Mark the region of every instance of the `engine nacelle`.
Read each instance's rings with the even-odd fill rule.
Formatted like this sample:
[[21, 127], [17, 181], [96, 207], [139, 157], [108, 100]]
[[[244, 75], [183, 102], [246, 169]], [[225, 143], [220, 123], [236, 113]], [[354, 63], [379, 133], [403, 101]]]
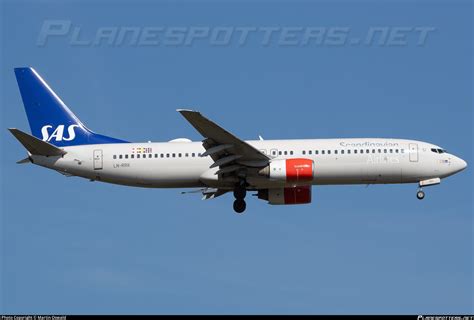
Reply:
[[311, 186], [298, 186], [296, 187], [285, 188], [269, 189], [263, 189], [258, 191], [258, 198], [263, 200], [267, 200], [269, 204], [276, 205], [306, 204], [311, 202], [311, 198], [312, 190]]
[[271, 161], [269, 165], [259, 171], [259, 175], [265, 176], [273, 180], [279, 180], [293, 182], [299, 182], [312, 181], [314, 177], [314, 161], [310, 159], [300, 158], [295, 158], [291, 159], [280, 159]]

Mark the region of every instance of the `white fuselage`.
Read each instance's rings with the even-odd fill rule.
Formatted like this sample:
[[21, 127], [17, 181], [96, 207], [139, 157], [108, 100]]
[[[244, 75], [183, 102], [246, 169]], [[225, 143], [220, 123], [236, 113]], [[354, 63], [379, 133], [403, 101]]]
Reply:
[[[311, 184], [366, 184], [413, 183], [432, 178], [443, 178], [462, 170], [467, 165], [463, 160], [447, 152], [441, 153], [431, 151], [440, 147], [420, 141], [396, 139], [358, 138], [343, 139], [268, 140], [246, 141], [252, 146], [274, 159], [303, 158], [314, 160], [315, 175]], [[68, 175], [78, 176], [98, 181], [131, 186], [157, 188], [183, 188], [207, 186], [232, 189], [236, 181], [221, 179], [215, 173], [219, 168], [208, 168], [215, 162], [209, 157], [200, 157], [205, 151], [201, 142], [190, 142], [183, 138], [177, 141], [158, 143], [127, 143], [73, 146], [64, 148], [67, 153], [62, 157], [46, 157], [33, 155], [29, 158], [36, 164], [47, 167]], [[276, 181], [254, 174], [246, 177], [251, 189], [273, 188], [296, 185], [282, 181]]]

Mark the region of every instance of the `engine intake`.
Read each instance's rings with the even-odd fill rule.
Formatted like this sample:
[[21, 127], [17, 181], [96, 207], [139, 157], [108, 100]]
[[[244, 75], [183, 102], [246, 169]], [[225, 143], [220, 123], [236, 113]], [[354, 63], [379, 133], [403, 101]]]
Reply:
[[310, 159], [300, 158], [294, 158], [292, 159], [284, 159], [274, 160], [270, 162], [270, 164], [259, 171], [259, 175], [268, 177], [273, 180], [280, 180], [292, 182], [301, 182], [312, 181], [314, 177], [314, 161]]
[[263, 189], [258, 191], [258, 198], [263, 200], [267, 200], [269, 204], [276, 205], [281, 205], [304, 204], [311, 203], [312, 197], [312, 190], [311, 186], [299, 186], [295, 187], [286, 188], [268, 189]]

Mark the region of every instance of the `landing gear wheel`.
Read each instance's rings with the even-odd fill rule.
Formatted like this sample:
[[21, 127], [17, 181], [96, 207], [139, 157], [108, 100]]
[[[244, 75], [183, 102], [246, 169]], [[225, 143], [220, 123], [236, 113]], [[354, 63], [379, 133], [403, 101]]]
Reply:
[[244, 200], [238, 199], [236, 200], [235, 200], [233, 204], [233, 208], [236, 213], [241, 214], [245, 211], [246, 207], [246, 202]]
[[419, 189], [417, 193], [417, 197], [420, 201], [421, 200], [425, 197], [425, 195], [424, 191], [420, 190]]

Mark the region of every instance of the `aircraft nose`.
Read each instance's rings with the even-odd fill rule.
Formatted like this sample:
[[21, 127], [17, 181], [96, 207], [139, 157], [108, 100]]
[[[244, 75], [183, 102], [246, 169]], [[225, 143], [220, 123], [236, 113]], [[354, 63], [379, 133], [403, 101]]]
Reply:
[[462, 159], [458, 157], [455, 157], [454, 166], [455, 172], [458, 172], [464, 170], [467, 166], [467, 162]]

